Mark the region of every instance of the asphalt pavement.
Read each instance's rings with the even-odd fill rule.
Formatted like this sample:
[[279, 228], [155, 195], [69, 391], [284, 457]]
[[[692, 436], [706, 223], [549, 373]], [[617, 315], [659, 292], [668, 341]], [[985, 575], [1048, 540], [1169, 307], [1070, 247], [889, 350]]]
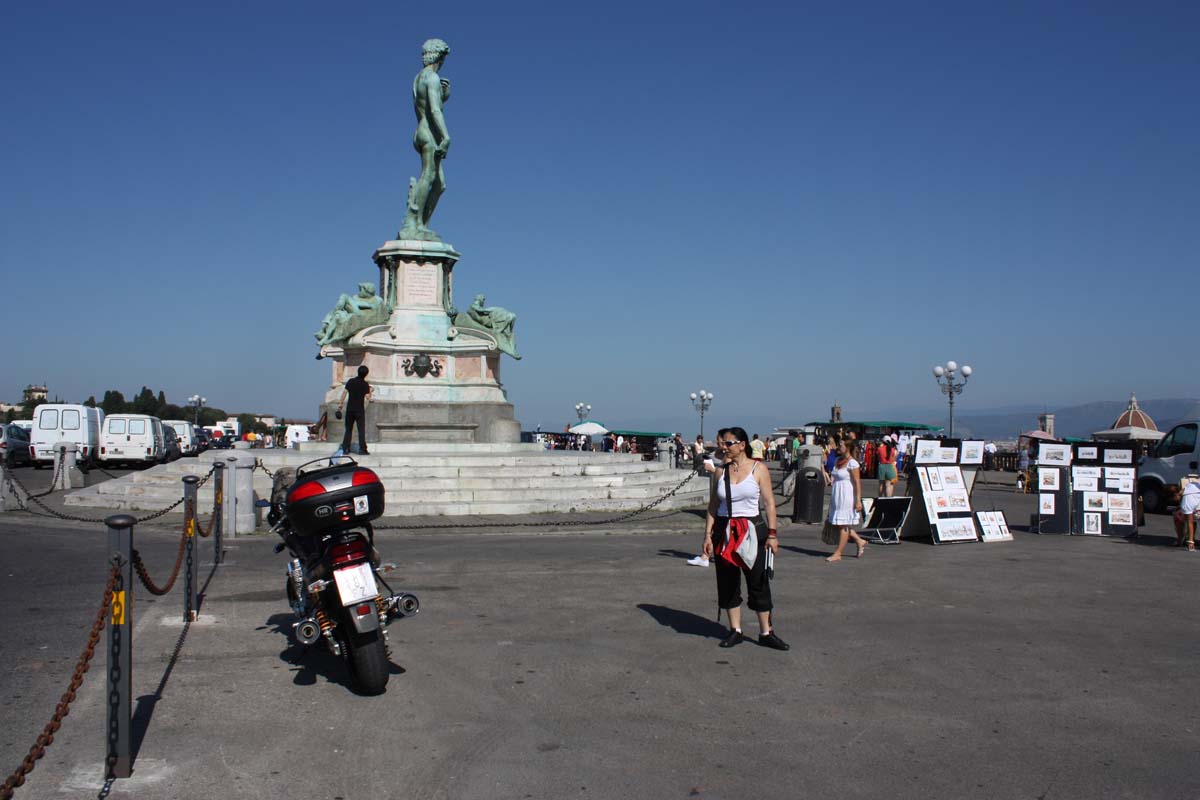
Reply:
[[[784, 524], [775, 583], [777, 631], [793, 648], [785, 654], [747, 643], [722, 651], [712, 570], [685, 565], [699, 545], [703, 519], [696, 513], [649, 514], [623, 524], [544, 528], [516, 533], [507, 528], [384, 531], [377, 540], [393, 586], [418, 593], [423, 611], [392, 626], [392, 673], [386, 695], [356, 697], [339, 662], [317, 648], [305, 651], [288, 640], [291, 618], [283, 593], [285, 558], [265, 535], [228, 541], [227, 563], [212, 572], [210, 542], [202, 542], [201, 580], [211, 573], [199, 622], [184, 630], [180, 589], [154, 602], [138, 588], [134, 603], [136, 757], [133, 777], [104, 784], [104, 647], [58, 735], [16, 798], [589, 798], [893, 797], [898, 798], [1193, 798], [1200, 795], [1200, 705], [1193, 688], [1200, 639], [1193, 592], [1200, 554], [1172, 549], [1169, 517], [1152, 517], [1137, 540], [1034, 535], [1020, 531], [1034, 500], [1002, 488], [980, 488], [974, 506], [1004, 510], [1016, 534], [1013, 542], [935, 546], [919, 542], [870, 547], [864, 557], [827, 565], [817, 526]], [[103, 526], [0, 514], [3, 673], [0, 772], [15, 768], [59, 700], [101, 597], [106, 542]], [[154, 578], [164, 576], [174, 559], [180, 526], [169, 519], [136, 528], [136, 542]]]

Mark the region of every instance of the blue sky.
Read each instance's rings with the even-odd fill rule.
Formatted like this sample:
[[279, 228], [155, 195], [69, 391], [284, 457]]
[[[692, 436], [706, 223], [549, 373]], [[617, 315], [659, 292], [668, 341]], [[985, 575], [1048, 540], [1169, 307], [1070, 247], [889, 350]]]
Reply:
[[0, 397], [11, 402], [33, 381], [70, 400], [150, 384], [177, 401], [197, 391], [222, 408], [312, 417], [329, 379], [328, 362], [315, 362], [312, 332], [340, 294], [378, 275], [369, 255], [399, 227], [408, 180], [417, 170], [409, 89], [425, 37], [449, 41], [451, 155], [434, 227], [464, 255], [456, 270], [456, 300], [477, 293], [516, 312], [521, 363], [505, 359], [502, 378], [524, 426], [561, 427], [582, 400], [608, 425], [697, 429], [687, 393], [703, 386], [716, 394], [711, 421], [757, 428], [822, 417], [836, 399], [851, 413], [942, 407], [929, 367], [952, 358], [977, 370], [957, 411], [1025, 403], [1065, 404], [1102, 399], [1196, 396], [1195, 363], [1181, 343], [1196, 336], [1195, 266], [1200, 234], [1200, 151], [1197, 147], [1200, 7], [1191, 3], [881, 3], [831, 4], [609, 3], [582, 10], [573, 3], [415, 3], [10, 4], [0, 31], [0, 249], [7, 348]]

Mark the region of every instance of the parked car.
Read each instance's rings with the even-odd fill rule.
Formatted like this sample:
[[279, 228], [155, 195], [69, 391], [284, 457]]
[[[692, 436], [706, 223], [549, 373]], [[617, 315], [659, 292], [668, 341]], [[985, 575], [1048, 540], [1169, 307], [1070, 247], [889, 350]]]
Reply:
[[164, 444], [161, 463], [167, 463], [171, 461], [177, 460], [182, 457], [182, 450], [179, 438], [174, 428], [163, 423], [162, 427]]
[[99, 460], [107, 464], [120, 463], [150, 465], [165, 462], [164, 433], [162, 423], [158, 418], [141, 414], [112, 414], [106, 419], [100, 442]]
[[35, 410], [32, 432], [30, 437], [31, 455], [37, 468], [52, 465], [54, 457], [54, 446], [60, 442], [70, 442], [77, 445], [77, 460], [82, 466], [95, 463], [98, 453], [101, 427], [105, 418], [104, 412], [97, 408], [76, 404], [40, 404]]
[[1176, 425], [1157, 443], [1149, 455], [1142, 458], [1138, 465], [1138, 490], [1141, 496], [1145, 512], [1152, 513], [1165, 510], [1164, 487], [1171, 484], [1178, 485], [1186, 475], [1200, 473], [1200, 420], [1190, 420]]
[[0, 425], [0, 456], [7, 467], [14, 468], [18, 463], [27, 465], [31, 463], [33, 459], [31, 455], [29, 436], [25, 429], [15, 424], [10, 423], [6, 425]]
[[185, 456], [196, 455], [199, 451], [198, 441], [195, 434], [195, 428], [192, 423], [182, 420], [163, 420], [164, 429], [171, 428], [177, 437], [181, 455]]
[[199, 452], [203, 452], [209, 449], [211, 445], [211, 435], [204, 427], [194, 426], [195, 433], [197, 437]]

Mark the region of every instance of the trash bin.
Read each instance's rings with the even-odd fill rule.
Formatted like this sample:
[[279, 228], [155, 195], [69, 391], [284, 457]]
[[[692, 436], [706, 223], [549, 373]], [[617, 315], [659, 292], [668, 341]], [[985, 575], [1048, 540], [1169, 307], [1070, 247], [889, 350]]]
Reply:
[[825, 484], [824, 477], [821, 471], [812, 467], [804, 467], [800, 471], [796, 481], [792, 522], [817, 523], [822, 522]]

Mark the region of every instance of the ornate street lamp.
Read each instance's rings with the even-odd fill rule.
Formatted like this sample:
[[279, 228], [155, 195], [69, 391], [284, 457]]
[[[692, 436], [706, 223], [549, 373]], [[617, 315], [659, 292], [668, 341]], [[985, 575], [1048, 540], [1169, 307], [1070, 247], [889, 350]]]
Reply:
[[703, 440], [704, 432], [704, 417], [711, 405], [714, 395], [701, 388], [698, 392], [694, 392], [690, 394], [690, 399], [694, 408], [699, 412], [700, 418], [700, 434]]
[[590, 404], [585, 404], [581, 402], [576, 404], [574, 408], [577, 416], [581, 424], [590, 415], [592, 407]]
[[199, 413], [201, 408], [207, 401], [207, 399], [197, 394], [190, 396], [187, 400], [188, 404], [195, 406], [195, 411], [194, 424], [199, 425]]
[[[954, 423], [953, 412], [955, 396], [961, 393], [973, 371], [969, 365], [962, 365], [961, 370], [955, 361], [949, 361], [943, 366], [936, 366], [931, 370], [943, 394], [947, 395], [949, 404], [949, 437], [954, 438]], [[956, 372], [961, 375], [961, 380], [956, 381]]]

